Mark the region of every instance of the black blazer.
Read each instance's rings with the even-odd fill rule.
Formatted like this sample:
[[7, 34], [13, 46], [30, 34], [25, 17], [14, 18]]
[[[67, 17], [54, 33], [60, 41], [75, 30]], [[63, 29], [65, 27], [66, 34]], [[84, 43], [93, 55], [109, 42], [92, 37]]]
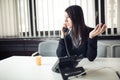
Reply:
[[[86, 57], [91, 61], [92, 61], [96, 58], [97, 54], [97, 36], [91, 39], [88, 37], [88, 38], [84, 44], [82, 44], [77, 48], [73, 48], [71, 38], [69, 34], [65, 37], [65, 38], [67, 45], [67, 46], [69, 53], [71, 56], [76, 55], [78, 56], [82, 54], [85, 58]], [[58, 57], [63, 57], [67, 56], [67, 54], [65, 46], [64, 39], [61, 39], [60, 38], [58, 47], [56, 51]], [[89, 36], [89, 32], [94, 29], [88, 27], [88, 31], [87, 29], [88, 32], [87, 32]]]

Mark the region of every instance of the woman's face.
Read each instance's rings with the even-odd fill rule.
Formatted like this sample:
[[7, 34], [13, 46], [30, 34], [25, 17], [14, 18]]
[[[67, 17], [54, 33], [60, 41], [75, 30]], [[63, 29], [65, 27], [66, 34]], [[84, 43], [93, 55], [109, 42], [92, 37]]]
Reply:
[[72, 27], [72, 21], [66, 11], [65, 14], [65, 23], [67, 27], [67, 28], [71, 29]]

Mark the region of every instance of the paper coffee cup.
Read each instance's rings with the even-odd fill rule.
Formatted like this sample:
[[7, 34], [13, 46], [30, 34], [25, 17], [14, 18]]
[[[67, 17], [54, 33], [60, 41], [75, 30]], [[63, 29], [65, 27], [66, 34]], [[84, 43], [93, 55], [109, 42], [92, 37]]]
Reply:
[[36, 63], [37, 65], [41, 65], [41, 56], [36, 56]]

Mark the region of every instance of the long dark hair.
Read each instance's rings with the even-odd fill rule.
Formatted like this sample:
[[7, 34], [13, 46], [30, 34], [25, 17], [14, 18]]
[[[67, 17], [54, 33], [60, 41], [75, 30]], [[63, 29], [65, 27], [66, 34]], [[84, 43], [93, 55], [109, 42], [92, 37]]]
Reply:
[[72, 21], [72, 25], [73, 23], [72, 28], [72, 41], [74, 44], [77, 39], [78, 45], [79, 47], [80, 45], [80, 44], [84, 43], [86, 41], [87, 37], [87, 28], [85, 24], [84, 18], [83, 11], [81, 7], [77, 5], [74, 5], [70, 6], [65, 10], [69, 16]]

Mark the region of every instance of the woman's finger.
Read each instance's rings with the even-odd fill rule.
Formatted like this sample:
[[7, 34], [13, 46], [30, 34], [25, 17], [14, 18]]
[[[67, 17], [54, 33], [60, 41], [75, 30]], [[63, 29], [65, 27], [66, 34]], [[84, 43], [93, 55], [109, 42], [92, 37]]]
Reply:
[[104, 24], [101, 29], [100, 33], [102, 33], [106, 30], [107, 26]]

